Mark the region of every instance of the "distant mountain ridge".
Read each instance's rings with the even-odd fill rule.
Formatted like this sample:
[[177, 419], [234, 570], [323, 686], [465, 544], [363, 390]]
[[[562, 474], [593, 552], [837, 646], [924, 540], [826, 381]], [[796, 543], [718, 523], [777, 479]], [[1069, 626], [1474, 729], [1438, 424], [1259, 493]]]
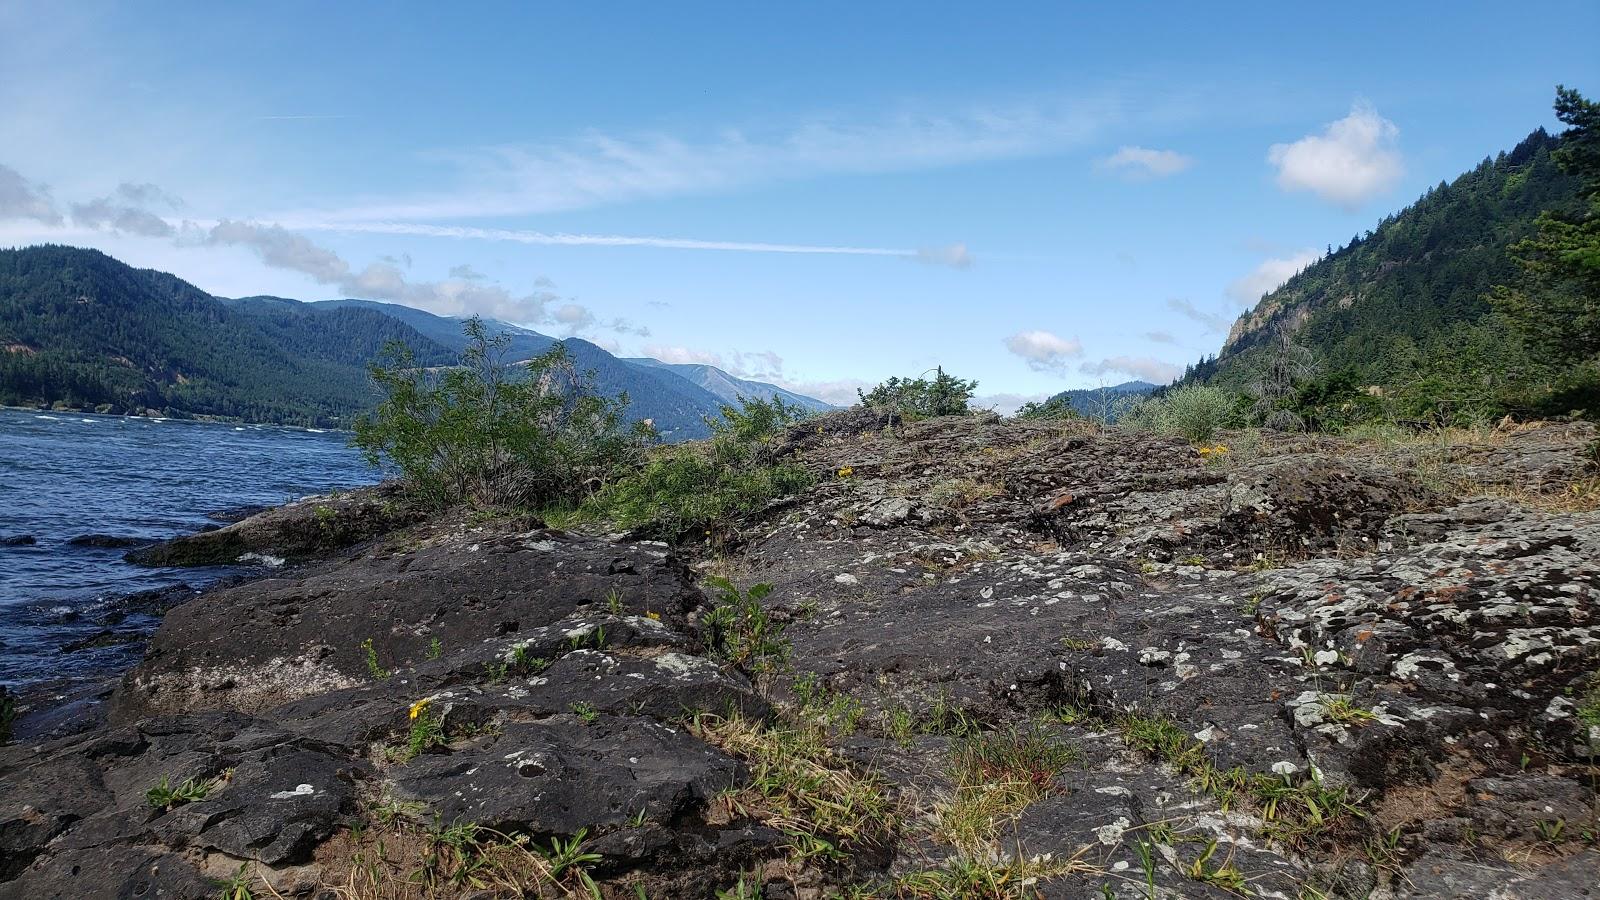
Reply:
[[[592, 372], [597, 390], [606, 394], [628, 393], [631, 401], [638, 403], [641, 394], [654, 398], [645, 404], [658, 414], [652, 417], [658, 428], [688, 428], [699, 436], [703, 433], [701, 416], [717, 416], [723, 403], [734, 404], [741, 398], [760, 399], [778, 398], [814, 413], [834, 408], [827, 403], [768, 383], [739, 378], [717, 367], [701, 364], [673, 364], [650, 358], [620, 358], [581, 338], [559, 339], [498, 320], [485, 320], [492, 330], [509, 338], [508, 358], [520, 361], [546, 352], [556, 343], [564, 343], [580, 371]], [[437, 316], [414, 308], [373, 301], [347, 300], [317, 301], [308, 306], [370, 309], [396, 317], [430, 339], [458, 351], [466, 345], [459, 318]], [[683, 380], [701, 390], [684, 390]]]
[[[259, 422], [345, 427], [376, 402], [365, 368], [391, 340], [408, 344], [423, 365], [452, 365], [466, 342], [461, 321], [398, 305], [359, 300], [305, 302], [275, 297], [217, 298], [165, 272], [135, 269], [95, 250], [51, 245], [0, 251], [0, 404], [187, 416], [216, 416]], [[702, 386], [697, 380], [737, 383], [753, 397], [778, 396], [792, 403], [800, 396], [774, 386], [740, 380], [719, 371], [687, 373], [655, 360], [622, 360], [590, 342], [574, 338], [563, 341], [516, 326], [491, 321], [492, 328], [509, 336], [509, 359], [526, 359], [564, 343], [580, 371], [590, 372], [600, 393], [629, 395], [628, 420], [650, 419], [665, 440], [692, 439], [709, 433], [703, 418], [716, 416], [729, 397]], [[802, 397], [808, 409], [827, 408], [818, 401]]]
[[828, 403], [763, 382], [739, 378], [708, 364], [681, 364], [667, 363], [647, 357], [643, 358], [624, 358], [624, 362], [654, 368], [665, 369], [687, 379], [729, 403], [734, 403], [743, 398], [765, 399], [774, 397], [786, 403], [796, 405], [809, 412], [820, 412], [835, 408]]
[[1147, 394], [1156, 389], [1157, 385], [1140, 380], [1135, 380], [1111, 386], [1067, 390], [1052, 396], [1051, 401], [1064, 400], [1077, 412], [1085, 417], [1115, 421], [1134, 398]]

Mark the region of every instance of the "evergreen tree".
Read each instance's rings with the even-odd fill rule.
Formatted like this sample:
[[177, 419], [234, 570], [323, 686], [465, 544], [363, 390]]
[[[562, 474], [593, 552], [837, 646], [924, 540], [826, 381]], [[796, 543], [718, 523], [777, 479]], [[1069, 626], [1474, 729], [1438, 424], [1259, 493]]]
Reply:
[[1593, 365], [1600, 354], [1600, 105], [1583, 97], [1578, 91], [1560, 86], [1555, 104], [1556, 117], [1571, 127], [1561, 135], [1561, 145], [1550, 156], [1561, 169], [1579, 180], [1579, 194], [1586, 202], [1577, 211], [1547, 210], [1536, 219], [1537, 234], [1512, 246], [1510, 253], [1526, 277], [1522, 285], [1498, 285], [1491, 296], [1496, 305], [1529, 342], [1543, 351], [1554, 365]]

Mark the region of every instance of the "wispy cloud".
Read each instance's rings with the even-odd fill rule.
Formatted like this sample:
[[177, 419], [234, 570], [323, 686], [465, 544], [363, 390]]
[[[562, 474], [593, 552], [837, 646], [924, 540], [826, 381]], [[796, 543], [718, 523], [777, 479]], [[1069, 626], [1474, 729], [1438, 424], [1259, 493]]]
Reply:
[[1321, 134], [1308, 135], [1292, 143], [1273, 144], [1269, 149], [1268, 161], [1278, 169], [1277, 184], [1288, 191], [1306, 190], [1347, 210], [1355, 210], [1368, 200], [1391, 189], [1404, 173], [1403, 163], [1396, 145], [1399, 129], [1393, 122], [1384, 118], [1368, 103], [1356, 103], [1346, 117], [1328, 124]]
[[0, 220], [13, 219], [29, 220], [52, 226], [62, 224], [64, 218], [56, 208], [47, 188], [27, 181], [16, 170], [0, 164]]
[[673, 345], [647, 345], [641, 349], [644, 355], [670, 364], [690, 364], [707, 365], [722, 369], [737, 377], [780, 382], [785, 378], [784, 359], [774, 351], [744, 351], [734, 350], [726, 353]]
[[497, 284], [457, 276], [437, 281], [409, 279], [397, 264], [380, 260], [358, 271], [340, 255], [278, 225], [226, 220], [206, 228], [189, 222], [179, 237], [180, 242], [243, 247], [252, 251], [268, 266], [299, 272], [348, 296], [394, 302], [442, 315], [459, 316], [477, 315], [523, 325], [550, 326], [568, 334], [590, 335], [602, 331], [647, 337], [649, 330], [620, 318], [602, 320], [586, 307], [538, 286], [528, 294], [516, 294]]
[[1116, 356], [1092, 363], [1085, 363], [1079, 367], [1083, 373], [1093, 375], [1103, 375], [1114, 372], [1129, 375], [1142, 380], [1158, 384], [1166, 384], [1176, 379], [1183, 371], [1181, 367], [1149, 357]]
[[964, 245], [956, 244], [941, 248], [901, 249], [836, 245], [819, 245], [600, 234], [581, 234], [398, 222], [294, 222], [295, 230], [421, 236], [515, 242], [536, 245], [572, 246], [645, 247], [665, 249], [794, 254], [814, 254], [892, 257], [959, 268], [971, 266], [974, 258]]
[[1135, 146], [1125, 146], [1097, 164], [1100, 169], [1119, 174], [1133, 180], [1145, 180], [1167, 177], [1178, 174], [1190, 168], [1195, 163], [1193, 158], [1172, 150], [1159, 150]]
[[1228, 316], [1203, 310], [1191, 301], [1180, 298], [1169, 298], [1166, 304], [1168, 308], [1190, 320], [1202, 325], [1210, 332], [1225, 332], [1233, 321]]
[[971, 163], [1048, 154], [1081, 145], [1126, 116], [1121, 102], [1111, 97], [1079, 100], [1043, 99], [957, 111], [905, 112], [865, 120], [826, 116], [775, 127], [728, 128], [700, 137], [660, 134], [620, 135], [593, 133], [554, 143], [490, 147], [435, 154], [438, 160], [457, 167], [459, 188], [392, 199], [378, 199], [323, 214], [326, 219], [345, 221], [427, 220], [550, 213], [650, 198], [722, 192], [741, 187], [827, 176], [923, 170]]
[[1279, 287], [1294, 275], [1321, 258], [1321, 253], [1312, 249], [1305, 249], [1287, 256], [1270, 258], [1262, 261], [1250, 272], [1230, 283], [1227, 289], [1227, 294], [1244, 307], [1254, 306], [1264, 295]]
[[177, 227], [147, 207], [159, 205], [175, 209], [182, 207], [182, 201], [150, 183], [122, 183], [118, 188], [115, 195], [97, 198], [86, 203], [72, 203], [70, 209], [74, 224], [93, 229], [114, 231], [148, 237], [170, 237], [176, 233]]
[[1155, 343], [1174, 345], [1179, 343], [1176, 337], [1169, 332], [1158, 330], [1144, 332], [1145, 339]]
[[849, 407], [859, 401], [857, 390], [865, 390], [872, 387], [872, 382], [856, 379], [844, 379], [819, 381], [776, 377], [765, 379], [778, 386], [794, 392], [821, 400], [832, 405]]

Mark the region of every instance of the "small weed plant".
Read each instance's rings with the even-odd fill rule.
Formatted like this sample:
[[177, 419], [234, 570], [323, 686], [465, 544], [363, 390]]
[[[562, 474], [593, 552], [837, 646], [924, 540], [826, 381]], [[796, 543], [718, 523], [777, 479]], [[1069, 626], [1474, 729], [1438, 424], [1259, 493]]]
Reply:
[[771, 675], [787, 667], [791, 647], [783, 635], [785, 623], [774, 619], [761, 603], [773, 590], [771, 583], [757, 583], [742, 591], [731, 580], [718, 576], [707, 581], [716, 597], [714, 609], [704, 618], [707, 640], [714, 652], [729, 662], [757, 675]]

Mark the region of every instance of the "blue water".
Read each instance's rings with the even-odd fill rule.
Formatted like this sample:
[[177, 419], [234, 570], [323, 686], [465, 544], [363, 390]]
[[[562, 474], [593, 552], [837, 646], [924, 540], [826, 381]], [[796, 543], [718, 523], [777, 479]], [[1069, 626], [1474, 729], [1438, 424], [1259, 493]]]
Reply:
[[[126, 550], [71, 546], [68, 540], [88, 533], [158, 540], [216, 525], [207, 515], [373, 482], [377, 476], [347, 444], [348, 435], [271, 426], [252, 426], [0, 409], [0, 684], [23, 685], [55, 679], [110, 675], [134, 663], [142, 649], [139, 639], [158, 623], [158, 613], [123, 599], [127, 594], [181, 584], [195, 588], [240, 570], [141, 568], [122, 562]], [[30, 546], [3, 546], [6, 537], [31, 534], [38, 542]], [[88, 640], [101, 646], [67, 650], [70, 645]]]

